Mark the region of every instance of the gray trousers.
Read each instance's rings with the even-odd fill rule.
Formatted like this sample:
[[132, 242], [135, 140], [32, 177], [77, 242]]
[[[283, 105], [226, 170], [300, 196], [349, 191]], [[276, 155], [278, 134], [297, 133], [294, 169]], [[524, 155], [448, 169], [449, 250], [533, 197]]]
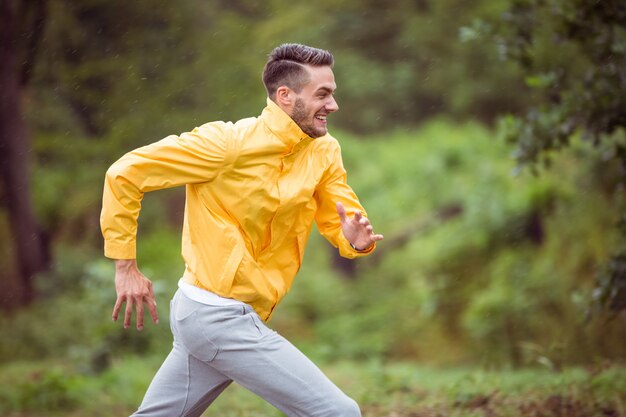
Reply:
[[267, 327], [252, 308], [247, 305], [211, 306], [193, 301], [178, 290], [171, 303], [170, 322], [174, 339], [173, 348], [154, 378], [139, 409], [133, 416], [167, 417], [200, 416], [233, 380], [258, 395], [289, 416], [326, 417], [360, 417], [359, 406], [338, 388], [303, 354], [284, 338]]

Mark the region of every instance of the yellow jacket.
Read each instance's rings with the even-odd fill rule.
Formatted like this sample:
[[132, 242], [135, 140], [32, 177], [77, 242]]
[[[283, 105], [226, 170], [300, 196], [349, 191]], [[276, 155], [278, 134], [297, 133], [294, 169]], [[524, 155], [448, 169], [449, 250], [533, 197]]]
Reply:
[[111, 166], [107, 172], [104, 187], [101, 226], [105, 242], [105, 256], [115, 259], [134, 259], [136, 255], [136, 239], [137, 223], [143, 193], [186, 184], [186, 202], [182, 240], [182, 253], [186, 266], [183, 278], [187, 282], [225, 297], [239, 300], [251, 305], [265, 321], [269, 319], [276, 305], [288, 291], [301, 264], [305, 247], [314, 219], [319, 230], [339, 251], [342, 256], [352, 258], [370, 253], [374, 246], [362, 253], [352, 249], [342, 232], [335, 202], [342, 202], [349, 216], [359, 209], [365, 213], [352, 189], [347, 185], [338, 142], [328, 134], [315, 140], [307, 136], [288, 115], [269, 99], [260, 117], [243, 119], [235, 123], [216, 122], [208, 123], [180, 136], [169, 136], [156, 143], [129, 152]]

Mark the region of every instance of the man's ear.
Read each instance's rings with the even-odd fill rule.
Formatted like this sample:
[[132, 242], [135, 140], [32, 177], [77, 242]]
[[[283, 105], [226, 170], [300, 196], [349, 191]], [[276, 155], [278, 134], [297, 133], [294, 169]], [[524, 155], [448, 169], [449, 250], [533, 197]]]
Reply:
[[277, 88], [275, 96], [276, 98], [276, 102], [281, 108], [286, 109], [291, 109], [293, 106], [294, 95], [292, 90], [286, 86], [281, 86]]

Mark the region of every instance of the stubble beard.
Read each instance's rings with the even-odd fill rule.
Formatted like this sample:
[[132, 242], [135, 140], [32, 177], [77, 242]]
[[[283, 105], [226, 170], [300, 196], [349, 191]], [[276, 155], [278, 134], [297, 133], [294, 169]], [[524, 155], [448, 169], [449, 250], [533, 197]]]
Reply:
[[298, 98], [297, 97], [292, 112], [291, 117], [295, 123], [299, 126], [302, 131], [308, 135], [313, 138], [317, 138], [322, 136], [326, 133], [315, 129], [313, 125], [313, 121], [308, 119], [312, 116], [310, 116], [302, 99]]

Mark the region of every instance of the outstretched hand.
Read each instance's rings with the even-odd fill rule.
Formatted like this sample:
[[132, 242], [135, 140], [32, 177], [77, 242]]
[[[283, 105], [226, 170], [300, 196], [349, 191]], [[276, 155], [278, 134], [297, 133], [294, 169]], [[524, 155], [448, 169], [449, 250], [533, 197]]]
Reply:
[[346, 238], [357, 250], [362, 251], [371, 247], [375, 242], [383, 239], [383, 235], [379, 234], [374, 234], [372, 226], [367, 218], [363, 216], [361, 212], [358, 210], [352, 218], [348, 218], [345, 209], [342, 204], [338, 202], [336, 205], [337, 211], [340, 217], [343, 234]]
[[124, 328], [130, 327], [133, 310], [134, 307], [136, 311], [136, 326], [139, 331], [143, 330], [144, 310], [144, 303], [146, 303], [151, 316], [154, 323], [158, 323], [158, 318], [156, 304], [152, 282], [139, 271], [136, 260], [115, 260], [116, 268], [115, 283], [117, 298], [113, 311], [112, 316], [113, 321], [117, 321], [118, 315], [124, 302], [126, 303], [124, 318]]

